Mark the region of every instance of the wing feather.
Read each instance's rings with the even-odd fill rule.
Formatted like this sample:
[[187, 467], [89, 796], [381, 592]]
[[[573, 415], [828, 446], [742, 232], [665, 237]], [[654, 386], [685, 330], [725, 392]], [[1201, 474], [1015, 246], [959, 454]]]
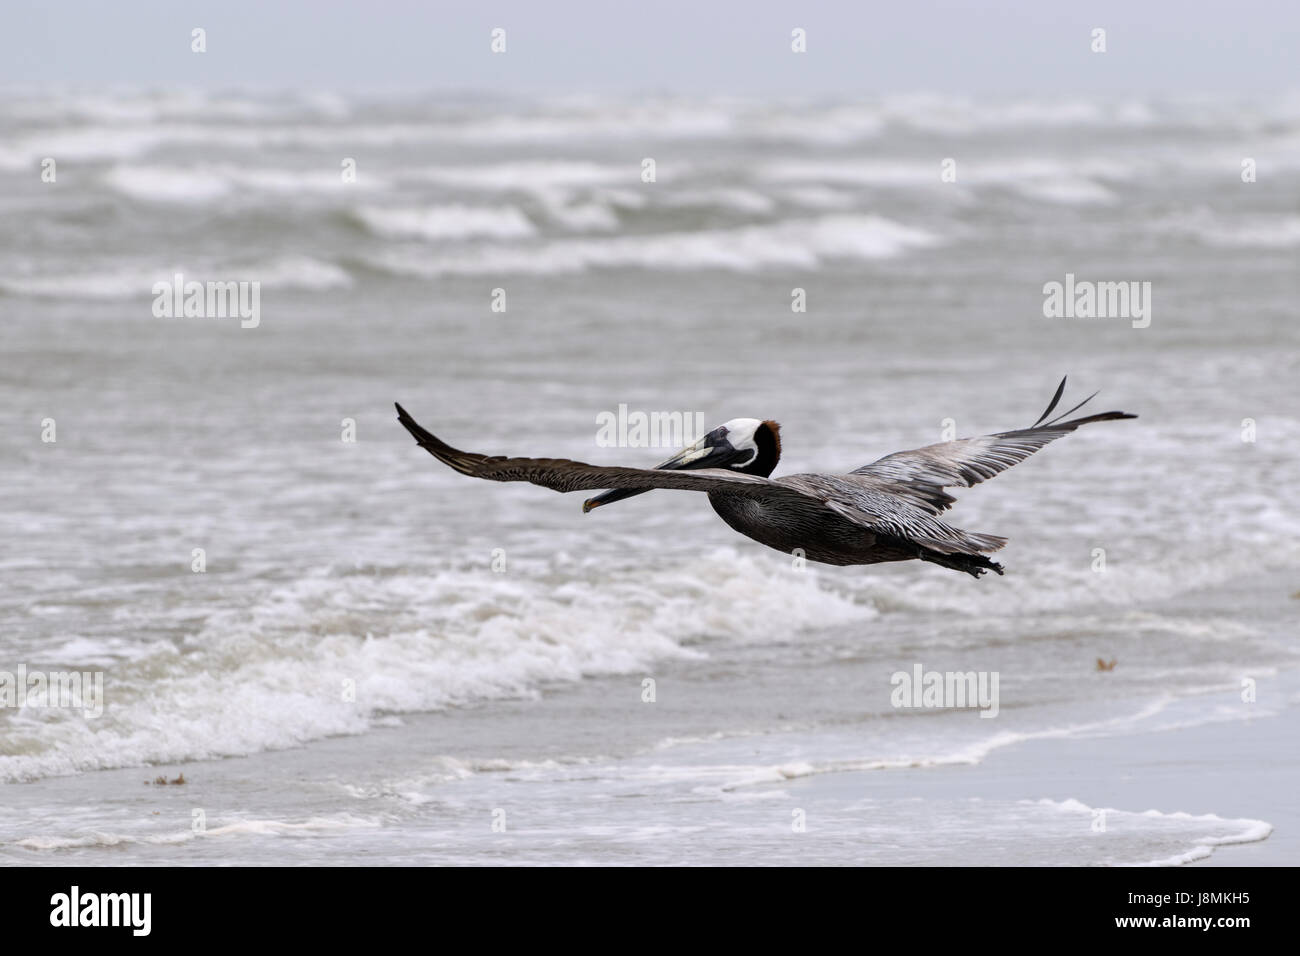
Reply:
[[[1051, 403], [1035, 425], [1028, 428], [940, 443], [888, 455], [855, 470], [850, 474], [871, 476], [899, 483], [898, 493], [912, 498], [936, 514], [946, 510], [956, 500], [941, 489], [954, 486], [970, 487], [993, 477], [1025, 459], [1051, 442], [1088, 423], [1138, 417], [1118, 410], [1062, 422], [1063, 415], [1042, 425], [1059, 403], [1066, 382], [1063, 378]], [[1064, 414], [1075, 412], [1094, 396], [1090, 396]]]
[[765, 478], [719, 469], [704, 469], [685, 471], [598, 466], [566, 459], [490, 456], [458, 450], [448, 445], [422, 427], [398, 404], [398, 419], [420, 445], [436, 458], [462, 474], [487, 480], [507, 482], [524, 481], [560, 492], [618, 489], [668, 489], [723, 492], [744, 497], [777, 497], [799, 494], [796, 490], [779, 486]]

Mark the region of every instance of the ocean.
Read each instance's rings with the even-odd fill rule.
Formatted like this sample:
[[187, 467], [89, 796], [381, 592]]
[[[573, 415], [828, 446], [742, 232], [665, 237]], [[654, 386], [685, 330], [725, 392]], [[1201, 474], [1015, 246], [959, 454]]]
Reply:
[[[101, 714], [81, 699], [0, 706], [0, 864], [1152, 864], [1201, 860], [1218, 845], [1267, 839], [1275, 823], [1188, 787], [1157, 805], [1106, 806], [1084, 764], [994, 787], [986, 773], [998, 754], [1099, 741], [1114, 749], [1195, 727], [1227, 728], [1236, 749], [1265, 721], [1293, 721], [1300, 694], [1296, 601], [1300, 519], [1288, 494], [1299, 464], [1300, 100], [974, 100], [929, 95], [778, 102], [738, 98], [260, 95], [104, 91], [0, 95], [0, 489], [0, 672], [101, 674]], [[1032, 424], [1065, 374], [1073, 397], [1140, 415], [1072, 433], [993, 481], [957, 492], [953, 525], [1008, 537], [1004, 577], [974, 578], [918, 562], [846, 568], [806, 565], [732, 533], [698, 494], [658, 491], [584, 515], [580, 495], [468, 480], [429, 457], [395, 421], [395, 400], [448, 444], [473, 451], [650, 467], [673, 447], [607, 447], [598, 423], [620, 411], [716, 424], [741, 416], [780, 421], [784, 472], [847, 471], [893, 451]], [[895, 706], [893, 676], [915, 670], [998, 675], [999, 708]], [[258, 315], [159, 315], [158, 290], [182, 281], [256, 283]], [[1047, 285], [1134, 282], [1130, 314], [1047, 316]]]

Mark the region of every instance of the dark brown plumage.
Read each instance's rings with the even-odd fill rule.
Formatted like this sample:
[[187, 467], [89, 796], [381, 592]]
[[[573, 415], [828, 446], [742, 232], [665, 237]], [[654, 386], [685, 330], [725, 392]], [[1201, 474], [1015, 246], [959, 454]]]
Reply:
[[1029, 428], [940, 443], [889, 455], [846, 474], [805, 474], [769, 479], [780, 457], [780, 426], [772, 420], [734, 419], [654, 469], [596, 466], [571, 460], [490, 456], [456, 450], [425, 430], [398, 404], [398, 420], [429, 453], [462, 474], [494, 481], [527, 481], [559, 492], [608, 490], [584, 503], [584, 510], [654, 489], [705, 491], [716, 512], [730, 527], [763, 544], [786, 553], [800, 552], [809, 560], [835, 565], [853, 565], [919, 559], [978, 576], [991, 569], [1001, 575], [1002, 567], [985, 556], [1005, 546], [1006, 538], [956, 529], [939, 518], [956, 501], [943, 488], [974, 485], [995, 476], [1060, 437], [1090, 423], [1137, 417], [1117, 410], [1062, 422], [1094, 396], [1048, 422], [1063, 393], [1064, 378], [1044, 414]]

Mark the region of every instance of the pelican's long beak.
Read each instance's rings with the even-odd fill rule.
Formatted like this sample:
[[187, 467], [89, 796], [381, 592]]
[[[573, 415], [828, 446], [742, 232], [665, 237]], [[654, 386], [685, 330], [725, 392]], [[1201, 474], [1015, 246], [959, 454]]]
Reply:
[[[749, 452], [739, 452], [725, 439], [710, 433], [655, 467], [656, 470], [692, 470], [725, 467], [730, 463], [748, 458]], [[585, 501], [583, 507], [584, 514], [605, 504], [639, 495], [653, 489], [615, 489], [603, 492]]]

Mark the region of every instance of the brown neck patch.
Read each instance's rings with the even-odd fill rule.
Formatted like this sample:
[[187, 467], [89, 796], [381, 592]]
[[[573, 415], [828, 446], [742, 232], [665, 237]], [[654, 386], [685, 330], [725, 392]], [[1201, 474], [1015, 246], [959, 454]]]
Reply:
[[780, 442], [779, 424], [771, 420], [764, 420], [756, 431], [755, 440], [759, 452], [751, 466], [743, 470], [766, 477], [775, 469], [779, 461], [781, 449]]
[[761, 423], [769, 429], [774, 443], [776, 457], [779, 458], [781, 452], [780, 435], [780, 424], [772, 420], [765, 420]]

